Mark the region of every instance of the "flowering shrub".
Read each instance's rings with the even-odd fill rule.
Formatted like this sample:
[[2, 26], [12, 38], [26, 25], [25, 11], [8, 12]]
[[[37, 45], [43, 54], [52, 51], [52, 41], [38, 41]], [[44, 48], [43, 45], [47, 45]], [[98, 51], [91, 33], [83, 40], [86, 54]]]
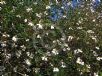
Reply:
[[102, 76], [102, 23], [102, 1], [100, 0], [0, 0], [0, 75], [3, 76]]

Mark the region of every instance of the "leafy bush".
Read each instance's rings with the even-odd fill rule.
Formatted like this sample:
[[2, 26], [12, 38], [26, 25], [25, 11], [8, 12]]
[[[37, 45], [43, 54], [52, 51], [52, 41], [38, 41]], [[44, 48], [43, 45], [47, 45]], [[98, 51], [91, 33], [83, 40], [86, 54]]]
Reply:
[[5, 76], [102, 76], [102, 23], [102, 4], [100, 0], [0, 0], [0, 75]]

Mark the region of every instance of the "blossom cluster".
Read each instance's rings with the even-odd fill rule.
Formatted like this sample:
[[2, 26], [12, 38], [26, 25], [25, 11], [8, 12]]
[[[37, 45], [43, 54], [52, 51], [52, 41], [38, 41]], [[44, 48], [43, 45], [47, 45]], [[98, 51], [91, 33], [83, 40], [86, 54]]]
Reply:
[[[0, 76], [101, 76], [102, 74], [102, 31], [102, 11], [99, 7], [100, 7], [101, 1], [99, 0], [29, 0], [30, 5], [28, 5], [27, 0], [15, 0], [1, 0], [0, 3]], [[97, 12], [97, 7], [99, 11], [101, 12]]]

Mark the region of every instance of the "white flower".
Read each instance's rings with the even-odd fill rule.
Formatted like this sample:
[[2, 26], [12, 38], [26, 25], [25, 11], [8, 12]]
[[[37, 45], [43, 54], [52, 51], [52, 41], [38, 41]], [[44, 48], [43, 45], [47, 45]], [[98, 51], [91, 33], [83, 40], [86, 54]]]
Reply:
[[29, 22], [28, 24], [29, 26], [33, 26], [35, 25], [31, 22]]
[[6, 4], [6, 2], [1, 0], [0, 3], [1, 4]]
[[82, 22], [83, 21], [79, 20], [78, 23], [81, 24]]
[[51, 25], [51, 29], [54, 29], [54, 26]]
[[97, 57], [98, 62], [99, 61], [102, 60], [102, 57]]
[[25, 62], [29, 67], [31, 64], [30, 60], [28, 59], [26, 59]]
[[51, 56], [51, 53], [50, 52], [46, 52], [47, 57], [48, 56]]
[[40, 68], [35, 68], [35, 73], [38, 73]]
[[48, 33], [47, 31], [46, 35], [50, 34]]
[[35, 2], [34, 1], [34, 5], [37, 5], [39, 3]]
[[42, 25], [41, 24], [37, 24], [39, 29], [43, 29]]
[[66, 38], [62, 37], [61, 40], [64, 41], [65, 39]]
[[67, 66], [63, 64], [62, 63], [61, 67], [64, 68]]
[[98, 73], [94, 73], [94, 76], [99, 76]]
[[6, 47], [6, 43], [2, 43], [1, 45], [2, 47]]
[[86, 65], [86, 66], [89, 70], [91, 68], [90, 65]]
[[44, 56], [40, 58], [42, 58], [42, 60], [47, 61], [47, 57]]
[[63, 48], [63, 51], [66, 51], [66, 48]]
[[53, 70], [53, 72], [59, 72], [59, 69], [56, 67], [54, 67]]
[[36, 16], [40, 18], [41, 18], [42, 13], [38, 13], [40, 14], [36, 13]]
[[96, 36], [89, 36], [96, 42], [97, 42]]
[[68, 47], [68, 45], [69, 44], [65, 43], [64, 46]]
[[30, 39], [26, 39], [26, 42], [30, 41], [28, 40]]
[[21, 50], [17, 51], [16, 54], [17, 58], [19, 58], [20, 57], [22, 53]]
[[12, 39], [15, 43], [18, 39], [16, 36], [13, 36]]
[[81, 27], [77, 27], [77, 29], [84, 29]]
[[66, 3], [69, 5], [71, 5], [71, 2]]
[[66, 18], [68, 16], [64, 15], [63, 14], [63, 18]]
[[96, 56], [98, 56], [98, 54], [94, 51], [93, 50], [93, 55]]
[[24, 76], [29, 76], [26, 74], [24, 74]]
[[80, 49], [78, 49], [74, 50], [74, 52], [75, 54], [84, 52]]
[[8, 59], [12, 58], [11, 57], [11, 54], [7, 54], [6, 57]]
[[47, 11], [44, 11], [44, 14], [47, 15], [48, 15]]
[[52, 53], [55, 55], [59, 54], [57, 50], [55, 48], [54, 50], [53, 48]]
[[2, 9], [0, 6], [0, 11]]
[[61, 67], [63, 68], [67, 67], [66, 66], [64, 62], [61, 62]]
[[10, 35], [5, 33], [1, 36], [6, 37], [10, 37]]
[[28, 12], [32, 11], [32, 8], [27, 8], [26, 11]]
[[88, 33], [94, 33], [94, 31], [92, 30], [87, 30]]
[[94, 47], [98, 50], [101, 49], [97, 46], [98, 47]]
[[41, 36], [39, 35], [37, 35], [37, 38], [41, 38]]
[[90, 6], [91, 12], [95, 12], [95, 11], [92, 6], [91, 8]]
[[58, 3], [58, 1], [56, 0], [57, 5]]
[[48, 4], [46, 7], [46, 9], [50, 9], [51, 8]]
[[70, 50], [72, 48], [68, 47], [67, 50]]
[[15, 72], [17, 72], [17, 67], [14, 67], [13, 70]]
[[79, 65], [84, 65], [84, 63], [80, 58], [79, 56], [76, 61], [76, 63], [81, 64]]
[[29, 20], [25, 19], [24, 18], [24, 22], [27, 22]]
[[25, 45], [21, 45], [20, 47], [22, 48], [22, 51], [25, 51], [26, 49]]
[[68, 36], [68, 41], [71, 41], [73, 38], [73, 36]]
[[97, 20], [94, 19], [91, 21], [95, 22]]
[[30, 54], [30, 52], [26, 52], [27, 56], [31, 55]]
[[21, 18], [21, 16], [20, 15], [16, 15], [16, 17]]
[[71, 28], [70, 26], [69, 29], [73, 30], [72, 26]]
[[53, 43], [56, 43], [56, 40], [53, 40]]

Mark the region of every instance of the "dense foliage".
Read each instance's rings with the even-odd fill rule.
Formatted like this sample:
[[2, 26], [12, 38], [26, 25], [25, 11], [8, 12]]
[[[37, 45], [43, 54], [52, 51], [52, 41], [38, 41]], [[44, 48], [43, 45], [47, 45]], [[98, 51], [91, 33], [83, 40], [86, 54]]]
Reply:
[[0, 0], [0, 76], [53, 76], [102, 76], [102, 1], [100, 0]]

